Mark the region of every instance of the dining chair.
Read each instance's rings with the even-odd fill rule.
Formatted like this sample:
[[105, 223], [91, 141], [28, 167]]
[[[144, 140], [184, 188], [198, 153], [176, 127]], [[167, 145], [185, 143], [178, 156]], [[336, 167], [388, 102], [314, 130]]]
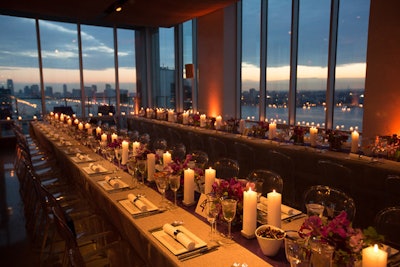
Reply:
[[351, 221], [355, 220], [356, 206], [354, 200], [348, 195], [344, 192], [336, 188], [331, 187], [323, 185], [315, 185], [306, 190], [304, 194], [304, 199], [303, 203], [306, 208], [308, 204], [318, 204], [324, 207], [323, 216], [332, 219], [344, 210], [347, 214], [347, 218]]
[[186, 146], [182, 143], [174, 143], [170, 149], [169, 149], [171, 154], [172, 160], [178, 160], [183, 161], [186, 157]]
[[227, 146], [223, 141], [218, 138], [213, 136], [209, 136], [208, 139], [208, 146], [210, 159], [213, 163], [214, 162], [221, 158], [225, 157], [229, 157], [228, 155], [228, 151]]
[[213, 167], [216, 171], [216, 176], [217, 178], [227, 180], [232, 178], [236, 178], [238, 177], [240, 168], [239, 169], [239, 164], [236, 160], [228, 158], [221, 158], [214, 162]]
[[262, 191], [260, 192], [262, 196], [268, 196], [266, 195], [274, 190], [277, 192], [282, 193], [283, 191], [283, 180], [280, 175], [272, 171], [264, 169], [255, 169], [257, 170], [252, 170], [247, 176], [247, 180], [253, 182], [257, 185], [259, 185]]
[[321, 185], [322, 184], [337, 188], [347, 193], [352, 195], [354, 191], [352, 172], [349, 168], [340, 163], [329, 160], [318, 160], [317, 164], [318, 172], [320, 176]]
[[181, 134], [176, 130], [172, 128], [168, 128], [167, 133], [168, 138], [167, 140], [170, 145], [173, 145], [179, 143], [183, 143]]
[[203, 140], [202, 135], [195, 132], [189, 131], [187, 133], [189, 144], [189, 151], [205, 150], [204, 149], [204, 144]]
[[400, 206], [400, 176], [398, 175], [388, 175], [386, 179], [385, 180], [385, 184], [384, 186], [385, 190], [386, 206]]
[[267, 152], [268, 170], [272, 171], [278, 174], [282, 178], [285, 185], [283, 192], [283, 200], [289, 205], [293, 207], [298, 206], [296, 199], [301, 199], [301, 195], [298, 196], [296, 195], [298, 188], [295, 177], [295, 165], [293, 159], [288, 155], [280, 151], [274, 150], [270, 150]]
[[394, 206], [388, 207], [383, 209], [378, 212], [375, 218], [375, 226], [378, 233], [384, 236], [385, 243], [397, 249], [400, 249], [400, 206]]
[[164, 151], [165, 152], [167, 150], [168, 146], [167, 140], [164, 138], [157, 138], [153, 143], [152, 149], [155, 151], [160, 150]]
[[240, 142], [234, 142], [235, 158], [238, 162], [241, 167], [239, 175], [242, 177], [246, 176], [250, 171], [254, 169], [255, 163], [255, 153], [254, 149], [250, 146], [244, 143]]

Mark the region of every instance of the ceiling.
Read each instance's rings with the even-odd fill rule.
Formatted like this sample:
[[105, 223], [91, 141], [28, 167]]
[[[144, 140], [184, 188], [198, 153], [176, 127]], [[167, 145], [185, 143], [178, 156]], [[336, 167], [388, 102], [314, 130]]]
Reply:
[[[9, 0], [0, 2], [0, 13], [6, 15], [11, 15], [76, 23], [88, 24], [106, 26], [115, 26], [125, 28], [154, 27], [170, 27], [186, 21], [212, 12], [236, 2], [238, 0], [53, 0]], [[117, 4], [122, 4], [123, 10], [116, 13], [115, 8]]]

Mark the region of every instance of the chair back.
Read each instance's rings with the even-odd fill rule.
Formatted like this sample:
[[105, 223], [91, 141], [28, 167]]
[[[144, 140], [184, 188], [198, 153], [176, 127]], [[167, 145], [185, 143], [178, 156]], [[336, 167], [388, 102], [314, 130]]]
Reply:
[[317, 164], [318, 164], [318, 170], [321, 177], [321, 184], [327, 185], [332, 187], [337, 188], [349, 194], [353, 194], [353, 179], [351, 169], [350, 169], [339, 163], [328, 160], [319, 160]]
[[258, 169], [250, 172], [247, 177], [248, 180], [255, 183], [259, 185], [262, 191], [258, 193], [260, 193], [264, 196], [266, 196], [270, 191], [271, 193], [274, 189], [276, 192], [282, 193], [283, 191], [283, 179], [276, 173], [269, 170], [262, 169]]
[[218, 160], [213, 164], [213, 167], [216, 171], [216, 177], [222, 179], [227, 180], [233, 178], [237, 178], [239, 174], [239, 163], [235, 160], [227, 158], [222, 158]]
[[388, 207], [379, 211], [375, 218], [375, 224], [377, 232], [385, 237], [385, 243], [397, 249], [400, 249], [400, 206], [395, 206], [393, 207]]
[[400, 206], [400, 176], [398, 175], [390, 175], [386, 178], [385, 183], [385, 190], [386, 204], [388, 207], [391, 206]]
[[318, 204], [324, 207], [323, 215], [330, 219], [334, 218], [336, 216], [343, 211], [347, 212], [347, 217], [350, 221], [354, 220], [356, 209], [355, 203], [353, 199], [341, 190], [331, 187], [323, 185], [317, 185], [311, 187], [305, 192], [304, 197], [304, 202], [305, 208], [309, 204]]
[[208, 155], [207, 153], [201, 150], [196, 150], [191, 152], [192, 161], [194, 161], [196, 167], [202, 169], [206, 169], [204, 168], [208, 167], [207, 165], [209, 160]]
[[244, 143], [238, 142], [234, 142], [235, 156], [235, 157], [241, 167], [240, 174], [243, 177], [249, 173], [250, 171], [254, 169], [255, 165], [255, 153], [254, 149], [250, 146]]
[[182, 143], [174, 143], [174, 145], [170, 148], [170, 152], [171, 154], [172, 160], [176, 160], [177, 159], [181, 161], [185, 160], [186, 156], [186, 146]]
[[216, 162], [219, 159], [228, 156], [227, 147], [225, 143], [219, 139], [215, 137], [211, 136], [208, 137], [209, 153], [210, 159], [212, 162]]

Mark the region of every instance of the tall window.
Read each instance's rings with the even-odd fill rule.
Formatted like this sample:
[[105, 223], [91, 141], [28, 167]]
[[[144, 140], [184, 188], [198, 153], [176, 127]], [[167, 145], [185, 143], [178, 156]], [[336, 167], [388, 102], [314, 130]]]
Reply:
[[183, 90], [183, 109], [186, 110], [194, 108], [192, 102], [193, 96], [193, 77], [194, 73], [188, 73], [194, 70], [193, 63], [194, 63], [193, 58], [193, 33], [192, 29], [193, 25], [193, 20], [183, 23], [183, 66], [187, 66], [188, 72], [184, 69]]
[[241, 117], [245, 119], [258, 120], [259, 114], [260, 86], [260, 32], [261, 22], [260, 18], [261, 14], [260, 10], [261, 4], [261, 0], [247, 0], [242, 2], [242, 8], [243, 12], [242, 19], [242, 55], [241, 70], [242, 74], [241, 81], [242, 81], [241, 88]]
[[134, 31], [132, 30], [118, 29], [117, 31], [118, 41], [118, 57], [120, 93], [121, 112], [129, 113], [135, 111], [136, 105], [135, 107], [136, 99], [136, 74], [135, 51], [135, 44]]
[[[86, 107], [86, 113], [90, 113], [97, 114], [99, 110], [99, 106], [102, 106], [99, 111], [111, 111], [115, 110], [116, 103], [115, 76], [113, 29], [111, 28], [83, 25], [81, 27], [82, 49], [84, 84], [85, 95], [87, 103], [89, 103]], [[81, 89], [72, 89], [72, 98], [81, 99]], [[104, 106], [108, 107], [110, 108], [104, 108]]]
[[36, 38], [35, 20], [8, 16], [0, 16], [0, 23], [2, 30], [2, 37], [0, 40], [0, 75], [1, 119], [5, 119], [8, 117], [15, 119], [19, 117], [23, 119], [31, 119], [35, 116], [40, 117], [42, 113], [40, 84], [40, 80], [38, 64], [38, 52]]
[[160, 49], [159, 53], [160, 57], [160, 87], [154, 96], [154, 102], [156, 107], [175, 108], [176, 103], [175, 84], [175, 53], [174, 32], [174, 28], [159, 28], [159, 45]]
[[339, 8], [339, 15], [338, 36], [336, 74], [335, 93], [334, 125], [346, 130], [357, 127], [362, 131], [363, 103], [366, 66], [366, 50], [368, 26], [369, 14], [369, 1], [357, 0], [351, 1], [341, 1]]
[[74, 113], [78, 112], [81, 108], [80, 99], [72, 99], [72, 90], [75, 88], [80, 88], [79, 61], [79, 56], [77, 37], [77, 28], [76, 24], [71, 24], [51, 21], [39, 20], [41, 48], [43, 68], [44, 88], [46, 100], [46, 106], [47, 112], [52, 111], [55, 106], [67, 106], [71, 107]]
[[268, 1], [267, 44], [267, 67], [266, 72], [267, 84], [266, 107], [266, 118], [276, 120], [280, 123], [288, 123], [288, 100], [289, 88], [290, 66], [290, 49], [291, 27], [291, 18], [292, 0], [282, 0], [280, 1]]

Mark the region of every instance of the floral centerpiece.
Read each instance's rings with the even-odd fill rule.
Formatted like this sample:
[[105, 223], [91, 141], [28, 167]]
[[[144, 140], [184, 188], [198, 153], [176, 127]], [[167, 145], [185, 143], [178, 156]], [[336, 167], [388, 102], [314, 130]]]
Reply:
[[340, 150], [342, 146], [343, 143], [347, 141], [349, 136], [346, 132], [338, 130], [332, 130], [330, 129], [326, 131], [326, 139], [328, 140], [330, 147], [331, 150]]
[[[148, 148], [146, 144], [139, 143], [141, 144], [139, 146], [135, 148], [134, 156], [136, 160], [147, 160], [147, 154], [151, 153], [151, 152]], [[157, 153], [156, 156], [157, 158]]]
[[201, 169], [191, 165], [192, 161], [192, 154], [187, 154], [184, 160], [176, 159], [172, 161], [165, 167], [164, 166], [164, 171], [165, 171], [172, 175], [177, 175], [181, 177], [181, 185], [184, 186], [184, 170], [190, 167], [190, 168], [194, 170], [195, 177], [195, 181], [198, 187], [200, 188], [200, 177], [204, 175], [204, 171]]
[[347, 213], [343, 211], [330, 221], [324, 220], [318, 216], [311, 216], [305, 220], [299, 231], [300, 236], [325, 243], [334, 247], [333, 261], [337, 266], [346, 267], [354, 266], [355, 262], [361, 259], [361, 252], [363, 248], [375, 243], [380, 243], [383, 241], [383, 237], [377, 234], [374, 228], [370, 227], [363, 231], [358, 228], [353, 228], [351, 223], [347, 218]]
[[[243, 192], [247, 190], [250, 186], [254, 190], [254, 184], [246, 181], [242, 181], [235, 178], [231, 178], [230, 180], [223, 180], [215, 181], [212, 186], [212, 192], [218, 197], [222, 199], [225, 198], [233, 198], [237, 200], [237, 210], [235, 220], [234, 218], [233, 223], [242, 221], [243, 213]], [[222, 212], [221, 210], [219, 217], [222, 220]]]
[[305, 136], [306, 129], [300, 126], [295, 126], [293, 130], [293, 134], [291, 135], [290, 140], [293, 140], [295, 144], [303, 144], [304, 142], [304, 134]]
[[378, 136], [376, 137], [374, 142], [370, 147], [373, 154], [379, 156], [383, 156], [388, 159], [396, 161], [400, 161], [400, 137], [396, 134], [391, 135], [393, 136]]
[[264, 121], [261, 121], [251, 127], [251, 132], [252, 136], [260, 138], [265, 138], [266, 133], [269, 129], [269, 123]]
[[114, 141], [109, 143], [108, 144], [107, 146], [111, 148], [117, 149], [115, 148], [121, 148], [122, 144], [122, 139], [116, 138], [118, 139], [114, 139]]

